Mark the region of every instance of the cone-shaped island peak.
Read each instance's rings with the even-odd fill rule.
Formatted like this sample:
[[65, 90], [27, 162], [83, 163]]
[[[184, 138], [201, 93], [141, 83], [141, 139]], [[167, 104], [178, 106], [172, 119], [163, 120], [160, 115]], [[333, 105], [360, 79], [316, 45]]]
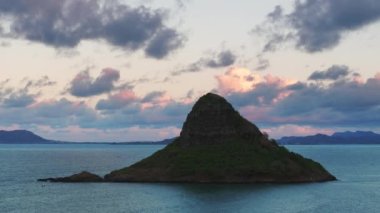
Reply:
[[245, 119], [222, 97], [213, 93], [209, 93], [201, 97], [197, 102], [196, 102], [183, 125], [183, 127], [180, 136], [182, 143], [193, 144], [213, 144], [226, 142], [238, 138], [244, 139], [248, 142], [252, 142], [256, 139], [261, 138], [262, 134], [256, 126]]

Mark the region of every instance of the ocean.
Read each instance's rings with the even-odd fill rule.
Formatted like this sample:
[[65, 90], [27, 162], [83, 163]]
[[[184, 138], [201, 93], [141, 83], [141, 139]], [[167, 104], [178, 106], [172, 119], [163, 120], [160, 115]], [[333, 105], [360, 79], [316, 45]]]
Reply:
[[112, 183], [44, 183], [35, 181], [39, 178], [62, 176], [70, 175], [85, 170], [101, 175], [106, 174], [112, 170], [128, 166], [164, 147], [160, 145], [99, 145], [73, 144], [57, 145], [2, 145], [0, 147], [0, 213], [13, 212], [17, 213], [30, 212], [42, 213], [67, 212], [174, 212], [254, 212], [262, 213], [277, 212], [319, 212], [323, 213], [344, 212], [379, 212], [380, 206], [380, 145], [348, 145], [286, 146], [291, 150], [318, 161], [340, 180], [332, 182], [304, 184], [190, 184]]

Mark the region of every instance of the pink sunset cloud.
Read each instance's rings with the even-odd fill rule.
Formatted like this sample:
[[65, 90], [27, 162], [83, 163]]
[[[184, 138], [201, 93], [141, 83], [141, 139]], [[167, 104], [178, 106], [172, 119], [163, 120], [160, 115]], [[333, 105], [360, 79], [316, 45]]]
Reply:
[[231, 92], [245, 92], [250, 90], [258, 83], [262, 81], [262, 77], [258, 74], [256, 74], [245, 68], [231, 68], [226, 72], [222, 75], [218, 75], [215, 77], [217, 80], [218, 85], [217, 90], [219, 93], [223, 94], [227, 94]]

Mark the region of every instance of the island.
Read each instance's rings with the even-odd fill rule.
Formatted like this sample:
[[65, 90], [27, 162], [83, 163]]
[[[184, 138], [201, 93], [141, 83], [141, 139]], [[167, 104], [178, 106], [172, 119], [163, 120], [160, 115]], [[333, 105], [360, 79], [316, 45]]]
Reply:
[[103, 182], [104, 180], [103, 178], [99, 176], [86, 171], [81, 171], [83, 172], [66, 177], [49, 178], [43, 179], [38, 179], [38, 181], [47, 182]]
[[[183, 125], [180, 135], [171, 143], [161, 150], [146, 158], [128, 167], [113, 171], [103, 177], [104, 182], [158, 182], [203, 183], [298, 183], [332, 181], [337, 179], [320, 164], [310, 159], [305, 158], [298, 154], [289, 151], [284, 147], [277, 144], [275, 140], [271, 139], [260, 131], [258, 127], [244, 118], [223, 97], [209, 92], [196, 102]], [[84, 182], [83, 179], [64, 177], [65, 182], [74, 179], [70, 182]], [[54, 180], [59, 182], [62, 178], [47, 179], [42, 179], [42, 181]], [[83, 176], [94, 178], [94, 174], [88, 174]], [[95, 182], [99, 182], [98, 177]]]

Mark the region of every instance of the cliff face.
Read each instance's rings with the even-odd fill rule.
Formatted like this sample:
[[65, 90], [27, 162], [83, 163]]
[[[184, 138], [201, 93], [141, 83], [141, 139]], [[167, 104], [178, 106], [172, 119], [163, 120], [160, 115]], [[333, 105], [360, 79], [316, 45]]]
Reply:
[[173, 143], [149, 157], [129, 167], [114, 171], [105, 176], [105, 181], [118, 182], [188, 182], [211, 183], [245, 183], [268, 182], [294, 183], [299, 182], [313, 182], [335, 180], [335, 178], [318, 163], [294, 153], [290, 152], [285, 148], [279, 146], [273, 141], [268, 140], [255, 125], [244, 119], [223, 97], [209, 93], [199, 99], [187, 117], [180, 135]]
[[210, 93], [208, 93], [200, 98], [196, 103], [190, 113], [189, 113], [181, 131], [180, 138], [181, 143], [188, 145], [211, 144], [222, 143], [227, 142], [237, 138], [244, 139], [251, 142], [256, 139], [262, 137], [262, 134], [256, 126], [245, 119], [236, 111], [234, 109], [230, 103], [220, 96]]

